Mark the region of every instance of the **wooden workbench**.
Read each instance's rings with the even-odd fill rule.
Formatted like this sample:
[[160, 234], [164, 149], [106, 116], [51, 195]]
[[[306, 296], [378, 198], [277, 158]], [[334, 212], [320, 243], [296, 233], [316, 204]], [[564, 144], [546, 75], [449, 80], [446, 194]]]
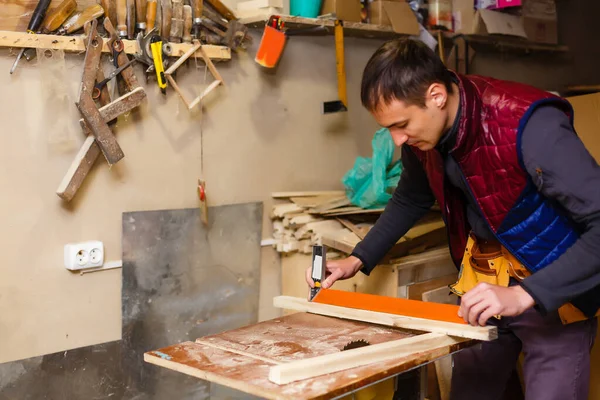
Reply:
[[366, 339], [371, 345], [412, 336], [417, 333], [365, 323], [305, 313], [297, 313], [288, 316], [201, 338], [193, 342], [186, 342], [146, 353], [144, 358], [147, 362], [236, 389], [254, 395], [269, 399], [328, 399], [342, 395], [422, 365], [478, 342], [467, 340], [441, 349], [413, 354], [409, 356], [337, 372], [280, 386], [268, 380], [269, 368], [274, 365], [339, 352], [348, 341]]

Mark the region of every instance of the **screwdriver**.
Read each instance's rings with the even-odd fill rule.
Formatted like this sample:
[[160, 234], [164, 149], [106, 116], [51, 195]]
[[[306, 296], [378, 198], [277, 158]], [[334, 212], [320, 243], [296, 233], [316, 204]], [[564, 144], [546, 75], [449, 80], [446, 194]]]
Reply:
[[95, 4], [88, 7], [81, 12], [75, 13], [72, 17], [68, 19], [65, 23], [57, 32], [57, 34], [62, 35], [69, 34], [74, 32], [82, 28], [86, 23], [91, 21], [104, 15], [104, 10], [101, 5]]
[[[30, 21], [27, 28], [27, 33], [31, 34], [35, 34], [44, 19], [45, 15], [50, 4], [51, 0], [40, 0], [35, 9], [33, 13]], [[23, 56], [26, 48], [22, 48], [10, 71], [12, 75], [16, 68], [18, 63]]]

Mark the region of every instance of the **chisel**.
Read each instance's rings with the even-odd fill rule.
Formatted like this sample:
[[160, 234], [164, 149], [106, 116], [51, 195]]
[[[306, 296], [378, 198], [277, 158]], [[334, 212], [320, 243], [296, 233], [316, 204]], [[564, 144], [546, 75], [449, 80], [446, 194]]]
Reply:
[[40, 31], [41, 33], [46, 34], [58, 30], [67, 19], [70, 16], [76, 11], [77, 5], [76, 0], [64, 0], [63, 2], [49, 12], [48, 13], [42, 23]]
[[183, 38], [183, 43], [191, 43], [192, 41], [191, 33], [192, 25], [192, 10], [191, 6], [187, 5], [184, 5], [183, 8], [183, 33], [182, 40]]
[[81, 12], [76, 13], [66, 21], [64, 25], [57, 31], [57, 34], [62, 35], [70, 34], [84, 27], [85, 24], [104, 15], [104, 10], [101, 5], [95, 4], [88, 7]]
[[135, 0], [136, 12], [136, 22], [137, 20], [136, 26], [138, 30], [144, 31], [146, 30], [147, 8], [147, 0]]
[[181, 43], [183, 34], [183, 0], [172, 0], [172, 5], [173, 13], [170, 32], [169, 41], [176, 43]]
[[199, 39], [200, 31], [200, 29], [202, 22], [203, 0], [191, 0], [193, 9], [193, 20], [194, 34], [194, 38]]
[[136, 0], [127, 0], [126, 4], [127, 6], [126, 25], [127, 23], [127, 37], [130, 41], [134, 39], [135, 30], [136, 14]]
[[[31, 34], [35, 34], [40, 27], [45, 17], [47, 11], [50, 4], [51, 0], [40, 0], [35, 9], [33, 13], [27, 28], [27, 33]], [[10, 74], [13, 74], [20, 60], [25, 52], [26, 48], [22, 48], [10, 71]]]
[[116, 28], [118, 32], [119, 37], [123, 38], [127, 37], [127, 0], [116, 0], [117, 24]]
[[162, 18], [161, 31], [161, 35], [166, 41], [169, 37], [171, 30], [171, 25], [173, 12], [172, 7], [171, 0], [161, 0], [161, 8]]
[[156, 21], [157, 7], [157, 0], [148, 0], [147, 4], [146, 15], [146, 26], [145, 33], [147, 34], [154, 29]]

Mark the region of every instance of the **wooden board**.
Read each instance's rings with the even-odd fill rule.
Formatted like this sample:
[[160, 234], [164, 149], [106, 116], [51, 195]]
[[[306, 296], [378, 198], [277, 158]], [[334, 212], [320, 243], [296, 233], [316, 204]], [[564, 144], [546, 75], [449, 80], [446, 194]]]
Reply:
[[373, 363], [378, 363], [404, 356], [410, 356], [415, 353], [443, 348], [465, 340], [437, 333], [429, 333], [381, 343], [349, 350], [277, 365], [270, 367], [269, 380], [280, 385], [324, 375]]
[[[0, 31], [0, 47], [54, 49], [75, 52], [83, 52], [86, 50], [83, 35], [75, 36], [44, 35], [33, 35], [22, 32]], [[231, 50], [225, 46], [205, 45], [201, 47], [210, 59], [225, 60], [231, 59]], [[171, 57], [179, 57], [187, 52], [194, 45], [185, 43], [170, 43], [172, 50]], [[136, 54], [138, 50], [137, 41], [122, 39], [125, 54]], [[110, 50], [107, 44], [108, 39], [104, 39], [104, 42], [102, 51], [108, 53]], [[192, 57], [202, 58], [202, 54], [199, 49]]]
[[414, 300], [427, 300], [423, 298], [423, 293], [444, 287], [447, 288], [447, 286], [456, 282], [458, 277], [457, 273], [452, 274], [422, 282], [415, 283], [411, 285], [408, 285], [407, 292], [407, 298]]
[[365, 323], [302, 313], [298, 313], [198, 339], [201, 343], [187, 342], [144, 353], [144, 361], [233, 388], [260, 397], [270, 399], [329, 399], [352, 391], [439, 358], [476, 343], [469, 340], [435, 350], [414, 353], [410, 355], [284, 385], [278, 385], [268, 380], [269, 368], [277, 364], [337, 353], [349, 340], [363, 339], [375, 344], [411, 337], [412, 333], [397, 329], [375, 326]]
[[313, 300], [313, 303], [318, 303], [348, 308], [365, 310], [416, 318], [466, 325], [466, 323], [458, 314], [459, 307], [457, 305], [439, 304], [433, 304], [422, 301], [382, 296], [361, 293], [357, 293], [328, 289], [322, 289]]
[[394, 326], [413, 330], [442, 333], [453, 336], [469, 338], [479, 340], [494, 340], [498, 338], [497, 328], [492, 326], [481, 327], [468, 325], [464, 323], [458, 323], [446, 322], [379, 312], [364, 310], [365, 309], [344, 307], [307, 301], [307, 299], [282, 296], [274, 297], [274, 306], [285, 309], [308, 312], [317, 314], [367, 322], [388, 326]]
[[[401, 36], [407, 36], [394, 32], [392, 26], [358, 23], [357, 22], [344, 21], [344, 35], [349, 36], [367, 38], [389, 39]], [[313, 26], [324, 26], [323, 34], [333, 34], [334, 26], [334, 20], [326, 19], [307, 18], [301, 17], [282, 15], [282, 20], [287, 28], [292, 29], [301, 28], [305, 28]], [[262, 28], [271, 15], [260, 15], [252, 17], [240, 19], [240, 22], [245, 24], [250, 27], [255, 28]]]
[[344, 191], [335, 190], [331, 191], [301, 191], [293, 192], [295, 191], [283, 192], [274, 192], [270, 195], [274, 198], [281, 198], [300, 197], [323, 196], [342, 196], [346, 193]]

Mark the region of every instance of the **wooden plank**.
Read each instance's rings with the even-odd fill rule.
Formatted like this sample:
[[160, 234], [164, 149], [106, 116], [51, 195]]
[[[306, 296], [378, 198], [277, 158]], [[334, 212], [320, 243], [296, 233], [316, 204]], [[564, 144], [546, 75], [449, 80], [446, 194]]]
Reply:
[[339, 196], [339, 194], [334, 195], [323, 195], [317, 196], [295, 197], [290, 197], [289, 200], [295, 203], [300, 206], [308, 208], [317, 206], [333, 199], [334, 198]]
[[441, 304], [445, 304], [454, 305], [458, 304], [458, 296], [451, 292], [448, 287], [442, 287], [427, 291], [422, 294], [422, 298], [424, 302], [431, 302]]
[[421, 300], [428, 301], [423, 298], [423, 293], [428, 291], [445, 287], [456, 282], [458, 278], [458, 273], [453, 273], [445, 276], [429, 280], [408, 285], [407, 292], [407, 298], [414, 300]]
[[345, 194], [345, 191], [334, 190], [332, 191], [301, 191], [293, 192], [295, 191], [283, 192], [274, 192], [270, 195], [274, 198], [281, 198], [300, 197], [323, 196], [341, 196]]
[[346, 319], [362, 321], [382, 325], [391, 326], [420, 331], [444, 333], [448, 335], [486, 341], [497, 339], [498, 335], [497, 328], [492, 326], [480, 327], [471, 326], [464, 323], [457, 323], [437, 321], [428, 319], [405, 316], [365, 310], [311, 302], [305, 299], [282, 296], [274, 297], [274, 306], [277, 307], [291, 310], [308, 312], [323, 315]]
[[349, 340], [363, 339], [374, 345], [413, 336], [414, 333], [394, 328], [375, 326], [367, 323], [304, 313], [290, 315], [201, 338], [203, 344], [187, 342], [166, 347], [144, 354], [144, 361], [232, 388], [263, 398], [281, 400], [330, 399], [417, 367], [476, 343], [475, 341], [465, 341], [436, 350], [412, 353], [408, 356], [337, 372], [328, 375], [282, 385], [278, 385], [268, 380], [269, 368], [279, 363], [284, 363], [338, 353]]
[[450, 257], [450, 253], [448, 247], [444, 247], [442, 248], [434, 249], [423, 252], [418, 254], [406, 256], [398, 258], [390, 259], [388, 262], [389, 265], [393, 265], [400, 269], [405, 268], [413, 267], [413, 266], [445, 260], [452, 261]]
[[313, 358], [309, 358], [289, 363], [272, 366], [269, 372], [269, 380], [280, 385], [324, 375], [348, 369], [366, 365], [409, 356], [415, 353], [446, 348], [466, 339], [459, 339], [438, 333], [430, 333], [368, 346]]
[[[54, 49], [75, 52], [84, 52], [86, 48], [84, 43], [85, 35], [73, 36], [45, 35], [41, 34], [37, 35], [33, 35], [22, 32], [0, 31], [0, 47]], [[223, 60], [227, 60], [231, 59], [231, 49], [225, 46], [203, 45], [202, 48], [207, 55], [212, 59]], [[189, 50], [194, 45], [186, 43], [170, 43], [172, 50], [171, 57], [179, 57]], [[137, 41], [122, 39], [125, 54], [136, 54], [138, 50]], [[102, 52], [110, 53], [110, 47], [107, 45], [108, 39], [103, 39], [103, 45]], [[203, 56], [199, 49], [192, 57], [200, 58]]]
[[364, 209], [357, 207], [346, 207], [348, 208], [343, 208], [331, 210], [325, 214], [331, 216], [357, 215], [362, 214], [380, 214], [384, 212], [384, 208], [371, 209]]
[[361, 240], [365, 237], [369, 230], [368, 228], [363, 228], [359, 227], [351, 222], [349, 220], [340, 218], [336, 218], [339, 222], [359, 237]]
[[[344, 21], [344, 32], [345, 36], [368, 38], [387, 39], [406, 35], [396, 33], [391, 26], [359, 23], [357, 22]], [[303, 28], [317, 26], [323, 26], [323, 34], [333, 34], [334, 26], [334, 19], [326, 19], [308, 18], [282, 15], [282, 19], [288, 29]], [[240, 19], [240, 22], [250, 27], [257, 28], [262, 28], [271, 15], [258, 15], [251, 17]]]
[[296, 213], [304, 211], [304, 208], [297, 205], [293, 203], [286, 203], [284, 204], [278, 204], [273, 206], [271, 214], [271, 218], [282, 218], [286, 215], [292, 213]]
[[335, 231], [327, 232], [322, 235], [322, 243], [327, 246], [343, 252], [347, 254], [351, 254], [355, 247], [360, 241], [360, 238], [354, 233], [346, 229], [341, 229]]
[[323, 212], [341, 207], [346, 206], [350, 204], [350, 200], [344, 195], [343, 195], [326, 202], [308, 210], [307, 213], [319, 214]]
[[456, 305], [438, 304], [434, 304], [416, 300], [404, 299], [343, 291], [328, 289], [322, 289], [313, 300], [313, 303], [325, 304], [355, 309], [359, 309], [410, 317], [453, 323], [461, 325], [468, 325], [458, 314], [459, 307]]

